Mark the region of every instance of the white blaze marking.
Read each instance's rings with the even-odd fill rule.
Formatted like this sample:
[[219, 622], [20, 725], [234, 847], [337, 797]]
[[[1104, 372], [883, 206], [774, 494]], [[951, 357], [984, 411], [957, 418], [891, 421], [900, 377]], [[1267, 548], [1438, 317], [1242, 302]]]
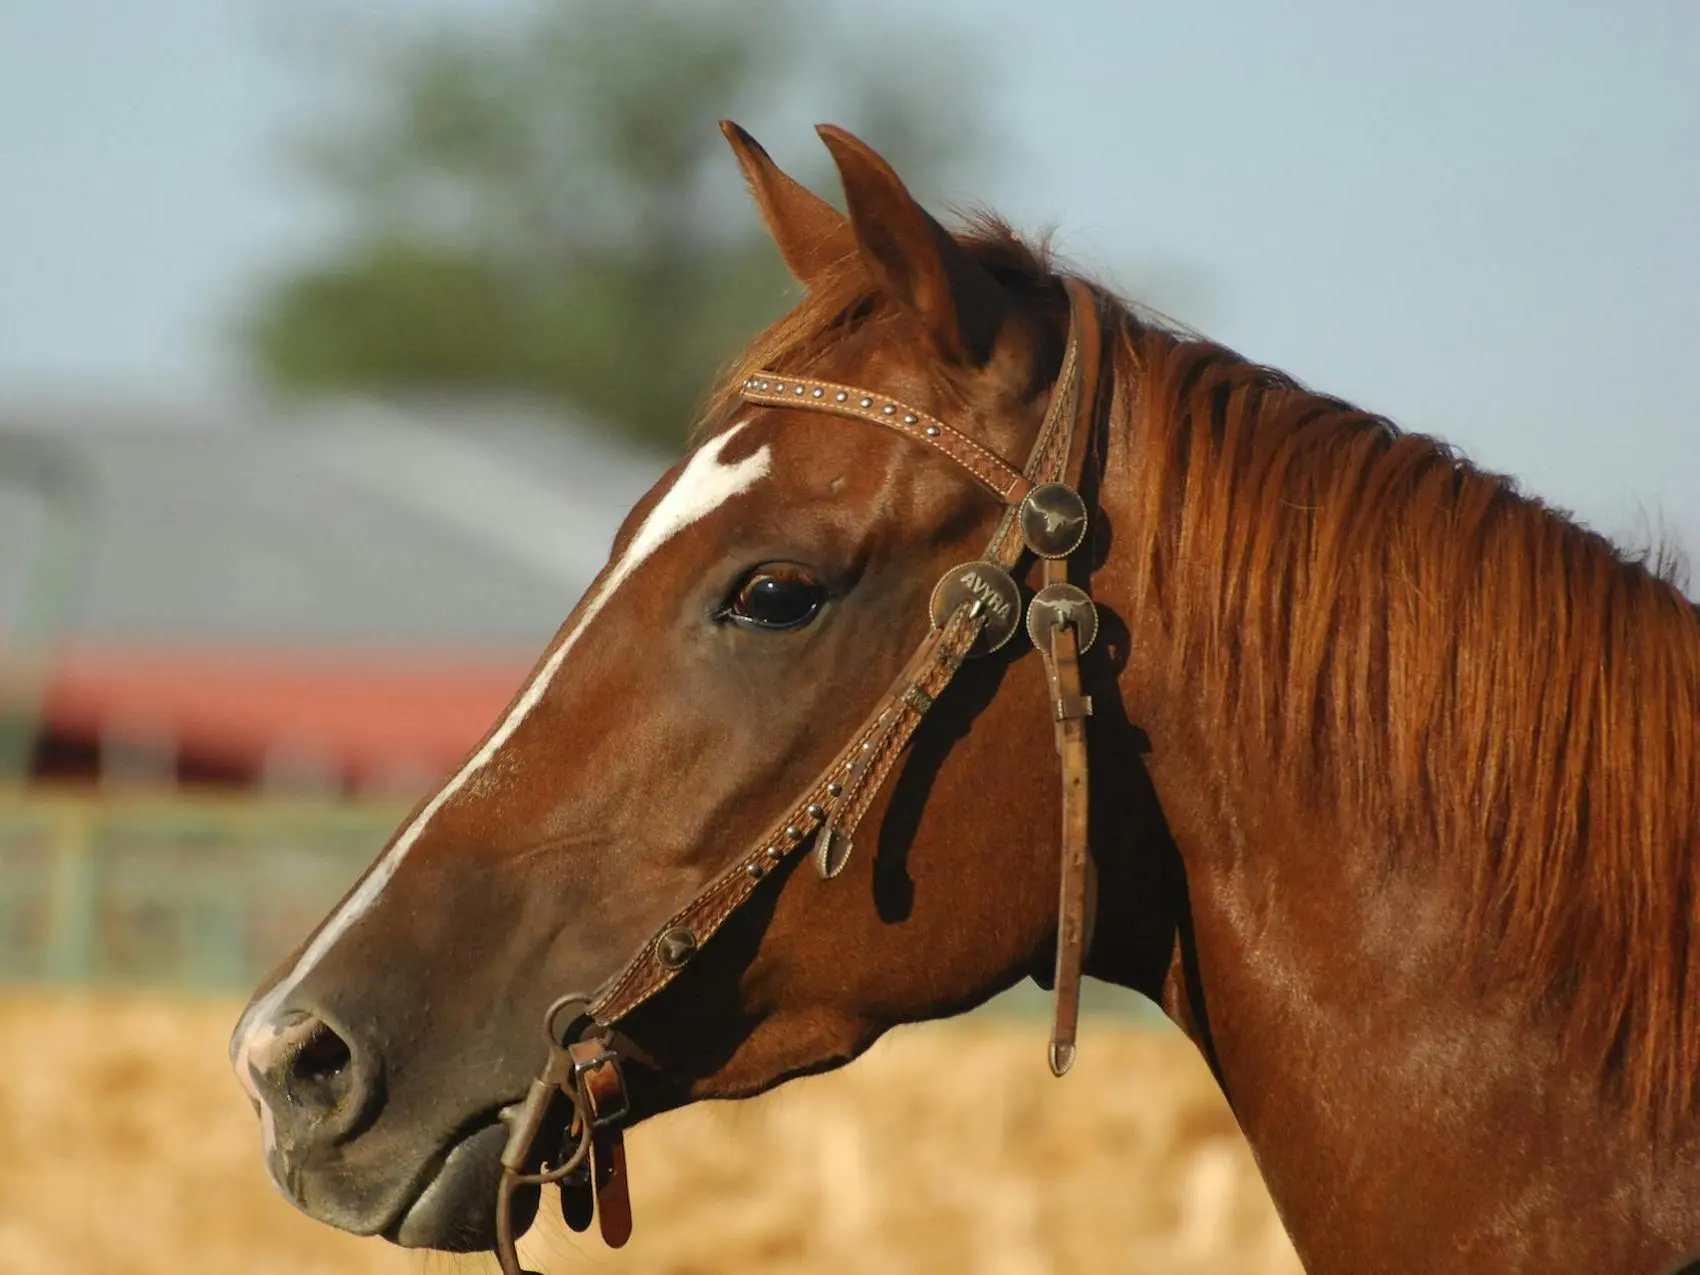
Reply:
[[741, 421], [703, 446], [691, 457], [675, 483], [651, 511], [618, 562], [585, 599], [577, 619], [494, 732], [422, 810], [371, 869], [339, 911], [326, 921], [288, 974], [248, 1010], [233, 1036], [232, 1062], [240, 1082], [259, 1106], [267, 1157], [276, 1143], [271, 1109], [261, 1097], [249, 1061], [265, 1033], [274, 1040], [280, 1030], [271, 1020], [278, 1008], [341, 937], [372, 906], [432, 819], [499, 751], [543, 697], [567, 654], [621, 584], [665, 541], [754, 484], [769, 471], [771, 456], [767, 445], [734, 464], [720, 460], [725, 447], [748, 423]]

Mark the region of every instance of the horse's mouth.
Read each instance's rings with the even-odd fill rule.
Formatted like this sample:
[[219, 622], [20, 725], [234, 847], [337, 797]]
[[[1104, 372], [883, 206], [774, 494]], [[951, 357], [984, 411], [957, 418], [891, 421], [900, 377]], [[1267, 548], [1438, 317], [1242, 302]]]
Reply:
[[[468, 1131], [447, 1147], [435, 1169], [395, 1221], [383, 1231], [384, 1237], [401, 1246], [460, 1252], [493, 1250], [495, 1243], [495, 1208], [501, 1173], [500, 1157], [507, 1140], [507, 1126], [493, 1119]], [[535, 1187], [516, 1190], [512, 1206], [516, 1233], [523, 1233], [535, 1215], [540, 1193]]]

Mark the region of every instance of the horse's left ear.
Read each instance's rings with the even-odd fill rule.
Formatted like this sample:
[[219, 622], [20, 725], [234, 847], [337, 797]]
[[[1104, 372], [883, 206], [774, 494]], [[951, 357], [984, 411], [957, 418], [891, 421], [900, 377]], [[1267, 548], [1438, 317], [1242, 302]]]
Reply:
[[961, 366], [981, 366], [989, 360], [996, 338], [1011, 307], [1003, 287], [913, 198], [888, 163], [858, 138], [836, 126], [822, 125], [816, 129], [839, 167], [858, 250], [884, 291], [918, 318], [940, 356]]
[[806, 287], [842, 259], [856, 252], [854, 237], [844, 215], [783, 172], [749, 133], [730, 120], [721, 120], [720, 127], [736, 157], [760, 211], [788, 269]]

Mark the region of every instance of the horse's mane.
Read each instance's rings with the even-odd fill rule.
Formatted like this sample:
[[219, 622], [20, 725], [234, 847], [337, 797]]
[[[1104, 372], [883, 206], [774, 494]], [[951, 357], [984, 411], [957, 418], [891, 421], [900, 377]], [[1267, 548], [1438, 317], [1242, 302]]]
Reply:
[[[1169, 626], [1170, 674], [1240, 766], [1268, 769], [1301, 800], [1348, 817], [1388, 844], [1432, 845], [1466, 859], [1474, 884], [1464, 940], [1487, 984], [1519, 990], [1624, 1100], [1629, 1117], [1663, 1124], [1694, 1114], [1700, 1070], [1700, 889], [1700, 614], [1670, 579], [1669, 563], [1625, 552], [1448, 449], [1105, 298], [1114, 315], [1112, 429], [1132, 431], [1143, 477], [1123, 551], [1138, 554], [1136, 608]], [[800, 371], [836, 340], [880, 339], [897, 316], [852, 258], [753, 344], [716, 393], [719, 412], [731, 410], [735, 384], [757, 366]], [[1010, 289], [1060, 315], [1050, 257], [986, 218], [959, 238]]]

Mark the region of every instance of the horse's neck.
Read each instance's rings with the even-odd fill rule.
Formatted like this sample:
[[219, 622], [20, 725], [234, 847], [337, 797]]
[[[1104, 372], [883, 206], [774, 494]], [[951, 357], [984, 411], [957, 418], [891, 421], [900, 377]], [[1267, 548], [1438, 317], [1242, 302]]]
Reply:
[[[1175, 958], [1155, 989], [1147, 970], [1125, 980], [1157, 995], [1210, 1058], [1311, 1275], [1367, 1271], [1513, 1272], [1582, 1269], [1654, 1272], [1700, 1245], [1700, 1161], [1692, 1149], [1656, 1158], [1610, 1109], [1594, 1078], [1572, 1063], [1513, 995], [1485, 996], [1471, 983], [1460, 955], [1469, 880], [1447, 848], [1374, 845], [1339, 818], [1305, 813], [1268, 778], [1225, 762], [1234, 753], [1207, 737], [1189, 707], [1194, 688], [1165, 685], [1161, 628], [1129, 613], [1127, 582], [1113, 561], [1094, 581], [1094, 591], [1132, 630], [1131, 657], [1119, 676], [1122, 709], [1151, 740], [1143, 761], [1185, 881]], [[1152, 898], [1104, 891], [1099, 932], [1148, 923]], [[1138, 786], [1105, 771], [1095, 758], [1095, 783]], [[1112, 480], [1102, 502], [1114, 528], [1118, 524]], [[1113, 854], [1150, 852], [1124, 842]]]
[[[1177, 735], [1156, 727], [1146, 764], [1186, 874], [1187, 911], [1159, 997], [1211, 1061], [1311, 1275], [1362, 1271], [1547, 1272], [1544, 1259], [1590, 1253], [1598, 1260], [1573, 1268], [1652, 1273], [1700, 1243], [1700, 1159], [1692, 1149], [1671, 1159], [1651, 1155], [1602, 1098], [1596, 1080], [1566, 1059], [1553, 1037], [1534, 1028], [1516, 997], [1485, 998], [1470, 985], [1459, 958], [1461, 884], [1435, 872], [1385, 872], [1386, 847], [1357, 844], [1341, 829], [1294, 817], [1257, 777], [1214, 770], [1207, 750], [1177, 746]], [[1115, 925], [1116, 901], [1108, 900], [1100, 924]]]

